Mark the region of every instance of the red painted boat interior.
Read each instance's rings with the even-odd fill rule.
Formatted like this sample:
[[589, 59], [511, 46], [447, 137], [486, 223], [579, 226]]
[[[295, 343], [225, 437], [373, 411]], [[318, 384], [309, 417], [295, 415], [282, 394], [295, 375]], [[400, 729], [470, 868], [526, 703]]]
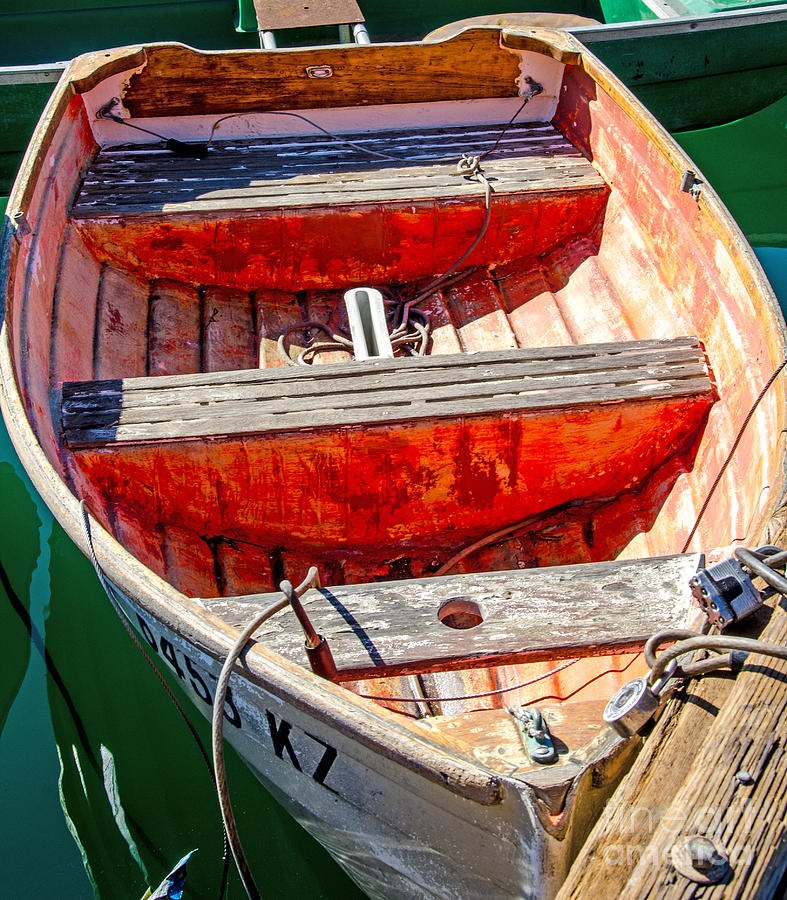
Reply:
[[[420, 305], [432, 327], [430, 354], [697, 336], [705, 349], [718, 398], [712, 406], [689, 399], [677, 409], [656, 404], [611, 405], [601, 418], [535, 416], [524, 427], [507, 418], [483, 427], [469, 424], [441, 437], [441, 423], [287, 434], [273, 438], [162, 442], [71, 451], [62, 445], [53, 411], [62, 382], [280, 366], [276, 338], [291, 325], [313, 319], [346, 330], [341, 293], [349, 285], [378, 285], [399, 293], [423, 284], [462, 254], [480, 227], [484, 207], [476, 200], [300, 210], [281, 216], [220, 212], [206, 218], [69, 219], [69, 205], [85, 165], [96, 149], [80, 94], [72, 97], [49, 151], [51, 174], [39, 180], [27, 214], [35, 233], [27, 257], [20, 256], [8, 313], [20, 387], [35, 431], [51, 462], [107, 529], [136, 557], [188, 596], [209, 597], [273, 590], [283, 577], [298, 583], [309, 565], [319, 565], [325, 585], [430, 575], [460, 548], [529, 515], [526, 528], [463, 559], [456, 571], [515, 568], [678, 553], [752, 403], [778, 361], [750, 284], [702, 205], [679, 189], [680, 175], [632, 118], [578, 66], [567, 66], [553, 125], [590, 159], [607, 187], [533, 193], [494, 200], [489, 233], [462, 270], [462, 278]], [[781, 416], [775, 393], [764, 400], [702, 522], [694, 545], [710, 548], [746, 538], [768, 499]], [[566, 697], [598, 676], [600, 697], [637, 668], [631, 655], [594, 660], [531, 687], [526, 697]], [[489, 690], [550, 669], [549, 663], [438, 675], [443, 693]], [[629, 446], [633, 416], [649, 436], [647, 448]], [[527, 470], [527, 498], [511, 466], [511, 447]], [[628, 453], [628, 462], [603, 470], [615, 446]], [[355, 689], [374, 695], [398, 688], [370, 681]], [[399, 441], [407, 444], [398, 457], [399, 470], [391, 472], [389, 447]], [[506, 705], [499, 696], [475, 701], [470, 708]], [[347, 355], [320, 354], [314, 365], [328, 366]], [[362, 443], [361, 465], [350, 454]], [[552, 479], [555, 468], [574, 476]]]

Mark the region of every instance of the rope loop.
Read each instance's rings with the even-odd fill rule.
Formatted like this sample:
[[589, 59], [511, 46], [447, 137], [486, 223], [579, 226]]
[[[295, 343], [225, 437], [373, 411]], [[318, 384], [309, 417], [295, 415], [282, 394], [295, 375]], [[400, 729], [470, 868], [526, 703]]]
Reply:
[[480, 155], [472, 156], [464, 153], [457, 163], [455, 171], [457, 175], [466, 176], [470, 176], [476, 174], [480, 169], [480, 165], [481, 159]]

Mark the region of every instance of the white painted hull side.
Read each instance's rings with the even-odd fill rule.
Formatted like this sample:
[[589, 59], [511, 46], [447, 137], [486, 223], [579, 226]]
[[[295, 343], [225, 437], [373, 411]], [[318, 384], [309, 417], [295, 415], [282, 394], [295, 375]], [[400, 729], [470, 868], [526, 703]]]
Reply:
[[[503, 803], [487, 807], [447, 790], [353, 740], [353, 735], [339, 731], [237, 674], [231, 680], [231, 700], [225, 711], [225, 736], [263, 784], [285, 808], [323, 846], [369, 896], [375, 898], [461, 898], [468, 900], [495, 897], [542, 898], [555, 892], [557, 885], [546, 884], [543, 878], [544, 834], [526, 797], [507, 782]], [[212, 695], [220, 670], [219, 663], [155, 619], [118, 591], [129, 618], [146, 642], [177, 677], [201, 713], [210, 719], [211, 709], [205, 698]], [[562, 855], [560, 843], [550, 851]]]

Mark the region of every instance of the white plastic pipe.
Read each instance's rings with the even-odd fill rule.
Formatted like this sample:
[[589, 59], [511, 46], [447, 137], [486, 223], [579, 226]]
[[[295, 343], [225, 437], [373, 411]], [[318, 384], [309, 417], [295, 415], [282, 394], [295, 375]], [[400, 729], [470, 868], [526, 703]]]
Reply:
[[360, 287], [345, 291], [344, 298], [348, 314], [355, 359], [363, 360], [375, 357], [393, 357], [393, 351], [388, 330], [382, 294], [376, 289], [368, 287]]

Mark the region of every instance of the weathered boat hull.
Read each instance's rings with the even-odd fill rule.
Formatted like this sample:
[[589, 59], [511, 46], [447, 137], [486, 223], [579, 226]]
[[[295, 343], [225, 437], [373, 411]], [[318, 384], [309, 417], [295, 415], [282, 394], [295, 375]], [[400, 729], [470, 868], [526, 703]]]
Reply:
[[[555, 343], [602, 346], [619, 340], [639, 355], [646, 336], [670, 343], [694, 331], [703, 347], [692, 393], [699, 410], [664, 460], [656, 426], [629, 455], [638, 462], [622, 486], [604, 469], [605, 452], [620, 439], [594, 440], [594, 421], [609, 422], [611, 400], [641, 425], [646, 400], [604, 392], [563, 408], [600, 463], [590, 520], [552, 521], [572, 503], [557, 495], [543, 522], [518, 548], [532, 564], [600, 561], [618, 555], [648, 558], [678, 552], [761, 386], [784, 356], [784, 334], [776, 303], [750, 251], [710, 188], [694, 197], [679, 188], [688, 160], [605, 69], [566, 36], [481, 31], [444, 45], [298, 51], [269, 58], [261, 54], [206, 58], [230, 75], [211, 82], [197, 107], [187, 81], [200, 78], [205, 59], [182, 47], [130, 48], [78, 61], [53, 98], [11, 198], [4, 234], [5, 318], [0, 342], [1, 405], [16, 448], [46, 502], [83, 550], [78, 501], [84, 495], [95, 516], [95, 545], [100, 564], [123, 598], [129, 618], [205, 713], [209, 711], [218, 670], [239, 632], [220, 608], [229, 599], [251, 613], [280, 578], [319, 550], [319, 524], [341, 521], [349, 531], [323, 550], [326, 569], [350, 583], [369, 581], [370, 562], [353, 558], [353, 539], [379, 525], [375, 504], [357, 505], [332, 519], [318, 503], [335, 504], [337, 490], [321, 481], [322, 463], [301, 455], [315, 488], [301, 528], [311, 528], [301, 553], [281, 543], [298, 529], [281, 491], [281, 516], [248, 517], [247, 500], [267, 501], [277, 489], [273, 478], [222, 485], [222, 498], [167, 504], [183, 490], [222, 481], [179, 461], [206, 433], [166, 435], [159, 446], [112, 428], [97, 449], [69, 447], [62, 430], [63, 384], [83, 381], [122, 393], [138, 372], [103, 367], [160, 365], [165, 385], [181, 391], [212, 356], [161, 314], [161, 334], [142, 332], [160, 314], [135, 292], [144, 276], [169, 284], [154, 299], [198, 295], [220, 271], [224, 290], [264, 289], [280, 297], [294, 286], [325, 293], [377, 273], [380, 280], [428, 278], [464, 247], [478, 205], [450, 194], [444, 208], [429, 196], [390, 203], [391, 227], [351, 244], [344, 203], [278, 215], [311, 236], [302, 266], [280, 264], [278, 231], [250, 203], [267, 204], [270, 182], [234, 206], [207, 189], [185, 199], [208, 207], [197, 210], [148, 198], [154, 209], [94, 210], [78, 190], [91, 162], [102, 167], [99, 144], [112, 144], [116, 125], [95, 115], [118, 91], [144, 122], [187, 136], [228, 110], [276, 109], [286, 92], [294, 109], [337, 105], [355, 126], [410, 114], [433, 120], [438, 106], [457, 118], [489, 100], [516, 108], [524, 90], [522, 59], [547, 87], [530, 112], [562, 132], [556, 150], [570, 143], [569, 171], [604, 181], [610, 199], [566, 231], [553, 186], [520, 189], [525, 221], [499, 219], [471, 262], [484, 272], [501, 260], [499, 281], [524, 286], [505, 316], [499, 304], [488, 327], [477, 307], [456, 330], [471, 352], [491, 333], [513, 343], [512, 354], [523, 360], [529, 334], [539, 352]], [[374, 659], [373, 687], [391, 677], [388, 699], [376, 703], [348, 670], [336, 685], [258, 642], [233, 676], [226, 734], [252, 768], [370, 894], [382, 896], [551, 896], [634, 749], [589, 723], [557, 770], [534, 774], [500, 697], [530, 666], [578, 653], [583, 667], [577, 691], [596, 683], [595, 702], [624, 678], [644, 637], [622, 616], [619, 630], [587, 646], [491, 648], [472, 655], [458, 639], [440, 658], [421, 653], [423, 675], [435, 679], [442, 730], [401, 713], [395, 691], [417, 665]], [[705, 548], [758, 539], [781, 498], [783, 451], [771, 438], [783, 428], [784, 392], [779, 385], [765, 398], [694, 543]], [[506, 441], [480, 442], [486, 457], [459, 473], [459, 485], [490, 511], [485, 523], [451, 510], [458, 539], [491, 528]], [[383, 505], [396, 527], [384, 540], [410, 544], [416, 580], [446, 548], [444, 522], [439, 541], [410, 514], [395, 522], [396, 502]], [[458, 209], [458, 227], [426, 254], [422, 224]], [[506, 730], [502, 753], [481, 744], [483, 725], [455, 723], [467, 712]], [[254, 253], [233, 253], [233, 243], [204, 235], [226, 221], [241, 229]], [[240, 566], [210, 549], [250, 536], [260, 543]], [[495, 655], [503, 674], [481, 671], [497, 697], [464, 707], [452, 695], [458, 684], [465, 701], [484, 697], [482, 675], [459, 664], [493, 666]], [[316, 61], [342, 76], [306, 93], [303, 68]], [[117, 493], [140, 445], [139, 502]], [[492, 274], [451, 301], [497, 296]], [[137, 231], [156, 226], [144, 260], [128, 248]], [[519, 561], [496, 550], [474, 566], [515, 569]], [[221, 453], [236, 437], [208, 432], [207, 446]], [[530, 268], [508, 268], [518, 258], [511, 245], [529, 247]], [[469, 434], [484, 435], [477, 410], [464, 410]], [[423, 453], [433, 468], [453, 463], [440, 449]], [[248, 442], [283, 447], [277, 428]], [[643, 363], [642, 391], [659, 383], [651, 365]], [[374, 453], [382, 491], [385, 481], [386, 448]], [[366, 65], [386, 70], [385, 81], [368, 81]], [[402, 453], [413, 451], [393, 427], [388, 434]], [[575, 706], [563, 733], [584, 725]], [[205, 332], [193, 303], [179, 308]], [[283, 92], [254, 91], [274, 76]], [[579, 437], [549, 453], [583, 450]], [[222, 365], [221, 378], [234, 385], [233, 365]], [[569, 249], [539, 244], [549, 233]], [[126, 353], [107, 353], [120, 333]], [[673, 628], [686, 612], [677, 596]], [[508, 409], [498, 433], [512, 434]], [[568, 700], [573, 686], [546, 699]], [[273, 366], [263, 380], [281, 383]], [[374, 428], [352, 432], [367, 442]], [[237, 73], [250, 92], [238, 95]], [[342, 265], [352, 250], [352, 273]]]

